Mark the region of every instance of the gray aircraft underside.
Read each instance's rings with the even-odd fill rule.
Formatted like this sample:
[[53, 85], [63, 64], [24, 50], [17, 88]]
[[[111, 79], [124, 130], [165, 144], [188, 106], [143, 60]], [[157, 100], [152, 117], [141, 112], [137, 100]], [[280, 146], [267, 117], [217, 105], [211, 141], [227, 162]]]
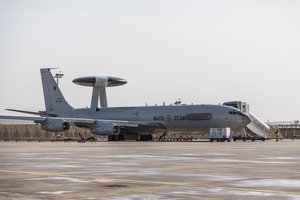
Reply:
[[44, 93], [46, 111], [34, 112], [16, 110], [8, 109], [10, 110], [25, 113], [37, 115], [41, 117], [2, 116], [0, 116], [3, 119], [28, 120], [41, 124], [42, 129], [49, 131], [61, 131], [68, 130], [71, 125], [90, 129], [92, 133], [103, 135], [138, 134], [163, 133], [170, 130], [187, 131], [195, 131], [210, 128], [222, 128], [229, 127], [235, 130], [243, 128], [252, 121], [250, 118], [237, 109], [228, 106], [220, 105], [180, 105], [158, 106], [124, 107], [86, 108], [74, 109], [68, 104], [62, 94], [49, 69], [41, 69], [41, 73]]

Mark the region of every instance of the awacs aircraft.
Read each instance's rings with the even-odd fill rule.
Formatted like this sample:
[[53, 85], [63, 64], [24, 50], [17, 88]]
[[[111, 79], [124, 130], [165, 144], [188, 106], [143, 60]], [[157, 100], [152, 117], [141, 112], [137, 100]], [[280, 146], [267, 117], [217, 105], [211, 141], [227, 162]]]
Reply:
[[[148, 140], [152, 140], [152, 133], [163, 134], [170, 130], [187, 131], [192, 131], [201, 130], [209, 128], [220, 128], [229, 127], [234, 130], [238, 130], [243, 128], [252, 121], [251, 119], [240, 111], [232, 107], [221, 105], [174, 105], [127, 107], [109, 107], [95, 108], [91, 106], [91, 108], [81, 108], [75, 109], [68, 104], [61, 92], [49, 68], [40, 69], [42, 80], [46, 111], [35, 112], [9, 109], [7, 110], [36, 115], [40, 115], [35, 117], [15, 116], [0, 116], [0, 119], [29, 120], [36, 123], [40, 123], [43, 130], [55, 132], [65, 131], [69, 129], [71, 125], [83, 128], [88, 128], [92, 133], [100, 135], [107, 135], [110, 141], [124, 140], [124, 138], [133, 136], [142, 141]], [[110, 77], [101, 80], [89, 77], [88, 82], [95, 85], [103, 83], [108, 85], [108, 83], [117, 84], [123, 79], [114, 79]]]

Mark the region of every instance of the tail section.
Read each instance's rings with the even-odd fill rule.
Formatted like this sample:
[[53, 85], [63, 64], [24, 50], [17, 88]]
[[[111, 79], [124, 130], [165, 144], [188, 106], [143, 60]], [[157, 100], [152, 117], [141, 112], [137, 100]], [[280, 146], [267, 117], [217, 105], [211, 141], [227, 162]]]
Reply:
[[40, 69], [42, 81], [44, 96], [46, 111], [62, 111], [69, 110], [73, 109], [67, 102], [61, 92], [50, 70], [50, 68], [43, 68], [45, 69]]

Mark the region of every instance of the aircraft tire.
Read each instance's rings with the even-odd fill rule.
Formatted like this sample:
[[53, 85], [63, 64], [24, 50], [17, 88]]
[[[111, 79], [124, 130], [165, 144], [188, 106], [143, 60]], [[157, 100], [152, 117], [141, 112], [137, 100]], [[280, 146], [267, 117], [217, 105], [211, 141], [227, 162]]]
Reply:
[[113, 139], [112, 135], [108, 135], [108, 141], [113, 141]]
[[151, 135], [140, 135], [140, 141], [149, 141], [153, 140], [153, 136]]
[[118, 137], [118, 141], [124, 141], [125, 139], [125, 135], [121, 134], [119, 134]]
[[[118, 141], [123, 138], [120, 137], [118, 136], [120, 135], [109, 135], [108, 137], [108, 141]], [[124, 140], [125, 139], [123, 139], [123, 140]]]

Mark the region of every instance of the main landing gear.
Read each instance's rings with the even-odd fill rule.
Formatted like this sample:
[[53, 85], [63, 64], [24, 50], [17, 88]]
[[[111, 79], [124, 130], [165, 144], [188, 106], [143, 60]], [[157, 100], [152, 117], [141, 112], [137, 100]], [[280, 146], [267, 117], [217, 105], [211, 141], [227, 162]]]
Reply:
[[140, 135], [138, 136], [137, 136], [136, 140], [139, 141], [152, 141], [153, 139], [152, 135]]
[[125, 139], [124, 135], [120, 134], [118, 135], [109, 135], [108, 137], [108, 141], [124, 141]]
[[108, 137], [108, 141], [123, 141], [127, 140], [144, 141], [151, 141], [153, 140], [153, 136], [149, 134], [149, 135], [132, 134], [120, 134], [118, 135], [109, 135]]

